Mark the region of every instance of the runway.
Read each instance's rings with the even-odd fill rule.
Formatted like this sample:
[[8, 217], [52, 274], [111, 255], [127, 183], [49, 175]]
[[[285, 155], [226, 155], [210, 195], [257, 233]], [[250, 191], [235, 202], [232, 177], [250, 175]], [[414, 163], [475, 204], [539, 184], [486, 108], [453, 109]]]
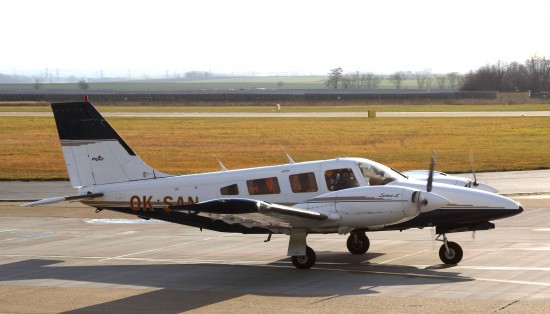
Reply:
[[[446, 312], [461, 313], [550, 313], [550, 171], [544, 170], [531, 172], [489, 173], [478, 174], [478, 179], [493, 185], [522, 203], [525, 208], [525, 212], [512, 218], [496, 221], [496, 230], [448, 235], [451, 240], [460, 243], [464, 250], [464, 259], [458, 266], [443, 266], [437, 255], [440, 243], [435, 241], [432, 229], [368, 233], [372, 247], [367, 254], [360, 256], [349, 255], [345, 246], [346, 237], [337, 235], [310, 235], [307, 243], [317, 251], [317, 265], [308, 271], [294, 269], [286, 255], [288, 236], [276, 235], [266, 244], [264, 236], [219, 233], [156, 221], [147, 221], [105, 211], [95, 214], [94, 209], [73, 203], [31, 208], [18, 207], [21, 202], [5, 201], [0, 203], [0, 312], [21, 313], [54, 313], [61, 312], [92, 313], [117, 312], [121, 313], [236, 312], [381, 312], [404, 313]], [[30, 198], [37, 188], [45, 195], [62, 192], [69, 188], [66, 183], [12, 183], [18, 199]], [[9, 181], [0, 183], [0, 199], [10, 199]]]
[[[254, 113], [242, 112], [174, 112], [107, 112], [101, 113], [106, 117], [136, 117], [159, 118], [194, 118], [198, 117], [203, 118], [349, 118], [353, 117], [358, 118], [369, 118], [369, 112], [273, 112], [269, 112], [266, 107], [266, 112], [258, 112]], [[385, 112], [381, 111], [376, 113], [376, 117], [390, 117], [397, 118], [442, 117], [550, 117], [550, 111], [488, 111], [466, 112]], [[52, 112], [0, 112], [0, 117], [53, 117]]]

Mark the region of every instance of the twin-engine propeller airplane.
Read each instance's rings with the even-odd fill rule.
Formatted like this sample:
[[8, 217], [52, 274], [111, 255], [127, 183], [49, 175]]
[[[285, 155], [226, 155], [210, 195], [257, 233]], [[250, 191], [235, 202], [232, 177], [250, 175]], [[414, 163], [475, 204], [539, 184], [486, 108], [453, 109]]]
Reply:
[[286, 164], [282, 165], [179, 176], [173, 176], [156, 171], [143, 162], [92, 105], [86, 98], [84, 102], [53, 103], [52, 107], [71, 184], [78, 189], [78, 195], [45, 199], [23, 205], [31, 206], [55, 203], [63, 201], [78, 201], [96, 208], [96, 213], [104, 209], [135, 215], [146, 220], [151, 218], [223, 232], [237, 232], [245, 234], [266, 234], [268, 242], [273, 234], [289, 234], [288, 254], [296, 268], [306, 269], [312, 267], [316, 260], [316, 254], [306, 243], [307, 234], [328, 233], [350, 234], [347, 241], [348, 250], [354, 254], [365, 254], [371, 245], [365, 231], [399, 230], [434, 226], [444, 242], [439, 255], [443, 263], [456, 264], [462, 259], [462, 250], [458, 244], [447, 241], [446, 233], [473, 230], [485, 230], [495, 228], [489, 220], [513, 216], [523, 210], [520, 204], [500, 195], [453, 185], [433, 183], [434, 158], [427, 181], [411, 180], [390, 168], [370, 160], [361, 158], [347, 158]]

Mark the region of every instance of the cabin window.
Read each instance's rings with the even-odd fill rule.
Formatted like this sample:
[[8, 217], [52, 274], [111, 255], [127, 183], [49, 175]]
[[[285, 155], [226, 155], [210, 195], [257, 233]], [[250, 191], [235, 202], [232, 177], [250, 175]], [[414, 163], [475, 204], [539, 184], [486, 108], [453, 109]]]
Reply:
[[226, 186], [221, 188], [220, 191], [221, 195], [237, 195], [239, 194], [239, 190], [237, 184], [231, 184], [233, 185]]
[[266, 178], [251, 180], [247, 180], [247, 185], [248, 191], [250, 195], [278, 194], [280, 194], [280, 189], [277, 177], [272, 177], [270, 178]]
[[301, 193], [314, 192], [318, 191], [318, 187], [316, 181], [315, 175], [312, 171], [308, 173], [306, 173], [291, 175], [289, 177], [291, 188], [294, 193]]
[[325, 173], [325, 177], [328, 190], [335, 191], [349, 188], [358, 187], [359, 185], [357, 181], [351, 168], [344, 168], [340, 169], [336, 169], [328, 170]]

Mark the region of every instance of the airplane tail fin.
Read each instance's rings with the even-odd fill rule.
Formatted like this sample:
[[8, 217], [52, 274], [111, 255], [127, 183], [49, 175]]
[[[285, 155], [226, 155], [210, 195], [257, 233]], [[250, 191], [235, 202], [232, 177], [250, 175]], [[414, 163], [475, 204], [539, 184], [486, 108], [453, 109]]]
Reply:
[[155, 170], [142, 161], [93, 106], [90, 102], [51, 103], [70, 180], [73, 187], [114, 183], [167, 177], [168, 175]]

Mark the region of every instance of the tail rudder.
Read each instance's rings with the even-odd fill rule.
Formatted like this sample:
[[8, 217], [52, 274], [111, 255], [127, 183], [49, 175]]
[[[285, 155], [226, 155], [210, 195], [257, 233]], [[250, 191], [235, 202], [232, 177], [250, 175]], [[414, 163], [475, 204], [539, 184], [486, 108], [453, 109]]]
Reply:
[[82, 102], [58, 103], [51, 103], [60, 139], [64, 157], [72, 186], [86, 186], [158, 178], [169, 176], [155, 170], [142, 161], [94, 107], [89, 101]]

